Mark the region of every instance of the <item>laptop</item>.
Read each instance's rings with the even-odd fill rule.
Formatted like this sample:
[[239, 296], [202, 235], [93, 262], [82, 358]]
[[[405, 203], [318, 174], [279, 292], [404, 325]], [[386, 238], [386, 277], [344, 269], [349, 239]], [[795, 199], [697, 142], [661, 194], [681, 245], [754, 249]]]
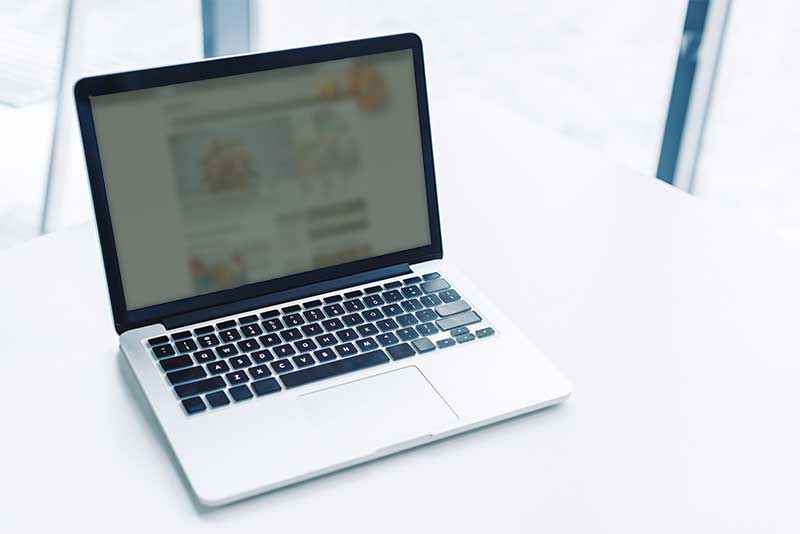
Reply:
[[494, 303], [443, 257], [421, 40], [412, 33], [297, 49], [232, 57], [80, 79], [75, 86], [75, 97], [114, 322], [120, 337], [121, 354], [162, 430], [198, 502], [206, 506], [221, 505], [424, 444], [563, 401], [570, 395], [570, 385]]

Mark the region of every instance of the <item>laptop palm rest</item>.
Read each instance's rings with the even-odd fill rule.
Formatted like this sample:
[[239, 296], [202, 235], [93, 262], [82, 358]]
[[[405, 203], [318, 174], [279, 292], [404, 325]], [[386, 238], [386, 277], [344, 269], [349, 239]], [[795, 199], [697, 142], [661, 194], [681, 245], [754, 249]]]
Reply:
[[414, 365], [306, 394], [299, 399], [306, 415], [313, 427], [322, 434], [323, 443], [352, 443], [361, 448], [365, 445], [375, 450], [436, 433], [459, 418], [420, 371]]

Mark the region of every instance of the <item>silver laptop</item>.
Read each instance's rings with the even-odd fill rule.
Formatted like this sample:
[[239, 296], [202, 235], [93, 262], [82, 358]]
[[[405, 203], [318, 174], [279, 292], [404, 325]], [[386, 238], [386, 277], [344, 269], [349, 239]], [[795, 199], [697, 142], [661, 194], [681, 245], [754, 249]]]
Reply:
[[231, 57], [175, 66], [86, 78], [76, 83], [75, 94], [112, 309], [122, 351], [200, 504], [215, 506], [331, 472], [566, 400], [571, 386], [497, 307], [444, 258], [440, 231], [421, 43], [416, 35], [406, 34], [278, 52]]

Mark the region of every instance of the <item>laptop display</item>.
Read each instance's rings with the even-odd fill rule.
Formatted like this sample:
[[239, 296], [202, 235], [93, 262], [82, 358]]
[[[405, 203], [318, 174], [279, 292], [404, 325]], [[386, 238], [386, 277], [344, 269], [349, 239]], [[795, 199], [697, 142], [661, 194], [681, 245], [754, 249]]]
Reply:
[[412, 51], [399, 51], [91, 97], [91, 106], [127, 309], [136, 309], [431, 244]]

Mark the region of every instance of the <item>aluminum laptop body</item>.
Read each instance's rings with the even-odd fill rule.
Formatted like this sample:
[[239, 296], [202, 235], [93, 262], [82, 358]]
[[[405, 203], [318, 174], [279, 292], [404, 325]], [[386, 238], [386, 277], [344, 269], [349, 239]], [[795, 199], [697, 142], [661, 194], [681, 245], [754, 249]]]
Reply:
[[569, 396], [571, 387], [502, 311], [443, 257], [421, 44], [417, 35], [405, 34], [277, 52], [230, 57], [174, 66], [85, 78], [76, 84], [75, 95], [113, 315], [123, 355], [163, 431], [199, 503], [216, 506], [358, 464], [560, 402]]

